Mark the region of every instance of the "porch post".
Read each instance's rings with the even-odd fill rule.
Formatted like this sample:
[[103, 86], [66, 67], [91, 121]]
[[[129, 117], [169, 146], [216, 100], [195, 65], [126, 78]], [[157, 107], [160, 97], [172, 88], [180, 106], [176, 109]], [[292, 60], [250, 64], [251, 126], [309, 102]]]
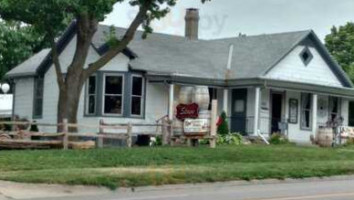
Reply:
[[258, 134], [259, 126], [260, 110], [261, 91], [261, 88], [260, 87], [256, 87], [255, 90], [255, 105], [254, 109], [255, 113], [254, 120], [254, 128], [253, 126], [254, 135], [257, 135]]
[[312, 131], [314, 135], [315, 136], [316, 136], [317, 130], [317, 112], [318, 108], [317, 110], [318, 104], [318, 96], [317, 94], [313, 94], [313, 96], [312, 101], [313, 99], [312, 106]]
[[175, 86], [174, 84], [170, 84], [169, 89], [169, 104], [168, 117], [170, 121], [172, 121], [174, 116], [174, 94]]
[[228, 100], [229, 100], [228, 98], [229, 94], [228, 96], [229, 91], [228, 89], [224, 89], [223, 102], [223, 110], [226, 114], [227, 116], [228, 114]]

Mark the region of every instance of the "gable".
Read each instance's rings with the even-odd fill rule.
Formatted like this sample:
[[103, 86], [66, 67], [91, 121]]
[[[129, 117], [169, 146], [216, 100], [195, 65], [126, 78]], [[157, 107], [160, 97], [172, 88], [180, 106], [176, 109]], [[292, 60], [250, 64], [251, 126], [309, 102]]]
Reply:
[[[75, 53], [76, 47], [77, 38], [75, 35], [72, 39], [66, 46], [60, 55], [59, 58], [61, 65], [62, 69], [62, 73], [66, 73], [67, 72], [67, 68], [71, 63], [73, 59]], [[128, 64], [130, 60], [125, 54], [119, 54], [116, 56], [105, 65], [100, 71], [128, 71]], [[92, 45], [90, 46], [86, 62], [85, 68], [88, 67], [88, 64], [92, 63], [99, 59], [100, 57], [99, 53], [95, 49]], [[54, 67], [53, 63], [50, 67]]]
[[[265, 78], [277, 80], [306, 83], [321, 85], [337, 87], [341, 87], [345, 86], [340, 78], [333, 69], [333, 67], [323, 55], [314, 43], [310, 40], [306, 40], [299, 44], [286, 56], [275, 66], [265, 75]], [[306, 51], [306, 48], [310, 53], [309, 61], [304, 61], [301, 55]]]

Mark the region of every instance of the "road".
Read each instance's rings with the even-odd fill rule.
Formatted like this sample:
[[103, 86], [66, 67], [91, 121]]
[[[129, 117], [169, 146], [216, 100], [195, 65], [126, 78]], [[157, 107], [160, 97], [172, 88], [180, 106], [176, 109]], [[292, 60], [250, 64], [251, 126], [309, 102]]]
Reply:
[[[301, 181], [294, 180], [280, 181], [259, 181], [250, 183], [246, 182], [236, 182], [209, 184], [154, 187], [137, 188], [134, 192], [130, 189], [121, 189], [117, 191], [109, 191], [100, 189], [97, 193], [93, 190], [87, 189], [88, 195], [84, 193], [77, 194], [69, 192], [62, 197], [58, 196], [33, 198], [24, 197], [20, 198], [13, 197], [10, 199], [57, 200], [350, 200], [354, 199], [354, 177], [346, 178], [342, 178], [317, 180], [310, 179]], [[7, 198], [2, 199], [0, 194], [0, 200], [7, 200]]]

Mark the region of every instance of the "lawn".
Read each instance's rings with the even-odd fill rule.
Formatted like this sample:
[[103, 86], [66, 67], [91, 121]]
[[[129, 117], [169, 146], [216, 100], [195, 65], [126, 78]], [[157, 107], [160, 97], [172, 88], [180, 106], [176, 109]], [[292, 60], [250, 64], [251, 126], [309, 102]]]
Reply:
[[97, 185], [113, 188], [119, 187], [187, 183], [192, 183], [237, 180], [265, 179], [270, 178], [296, 178], [350, 174], [354, 174], [354, 148], [325, 149], [306, 147], [284, 146], [238, 146], [236, 147], [219, 147], [215, 149], [203, 148], [145, 148], [88, 150], [84, 151], [63, 151], [59, 150], [43, 151], [0, 151], [0, 179], [5, 180], [22, 182]]

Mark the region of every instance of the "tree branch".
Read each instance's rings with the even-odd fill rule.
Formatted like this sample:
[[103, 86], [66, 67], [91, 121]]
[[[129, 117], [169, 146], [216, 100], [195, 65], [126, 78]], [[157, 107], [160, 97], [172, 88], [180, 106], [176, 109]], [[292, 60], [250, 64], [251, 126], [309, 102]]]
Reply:
[[104, 66], [112, 59], [118, 54], [124, 50], [128, 45], [134, 37], [135, 33], [139, 26], [143, 23], [145, 19], [151, 3], [151, 1], [146, 1], [140, 8], [138, 13], [127, 30], [121, 41], [115, 46], [111, 47], [109, 51], [108, 51], [99, 59], [93, 63], [89, 64], [88, 68], [84, 71], [84, 77], [87, 78], [90, 76], [95, 72]]
[[59, 55], [57, 49], [57, 48], [54, 37], [51, 37], [50, 42], [51, 40], [51, 45], [52, 57], [55, 68], [57, 80], [58, 86], [59, 84], [59, 89], [61, 90], [65, 89], [65, 85], [64, 78], [62, 72], [60, 63], [59, 59]]

